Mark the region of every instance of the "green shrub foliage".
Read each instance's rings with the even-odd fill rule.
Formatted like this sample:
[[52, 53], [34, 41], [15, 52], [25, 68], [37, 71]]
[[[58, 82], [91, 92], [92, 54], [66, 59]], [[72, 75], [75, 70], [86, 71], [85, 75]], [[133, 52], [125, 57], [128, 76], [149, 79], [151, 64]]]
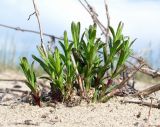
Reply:
[[[111, 92], [118, 84], [113, 81], [125, 70], [125, 63], [129, 56], [132, 52], [131, 47], [134, 41], [130, 41], [130, 38], [125, 36], [122, 34], [123, 24], [124, 23], [120, 22], [116, 30], [116, 31], [110, 26], [109, 28], [111, 36], [109, 36], [109, 41], [106, 43], [96, 36], [97, 32], [97, 28], [95, 24], [90, 26], [81, 35], [80, 27], [81, 29], [80, 22], [76, 23], [72, 22], [71, 27], [72, 38], [72, 42], [68, 40], [68, 36], [66, 30], [64, 33], [64, 37], [63, 41], [59, 41], [59, 46], [53, 51], [48, 49], [46, 55], [43, 51], [41, 47], [37, 47], [40, 55], [40, 58], [32, 54], [33, 59], [39, 63], [44, 70], [48, 75], [46, 79], [50, 80], [53, 93], [55, 93], [55, 89], [59, 93], [61, 93], [57, 95], [60, 96], [62, 102], [63, 99], [64, 101], [70, 98], [75, 90], [77, 91], [77, 95], [81, 95], [79, 93], [80, 89], [80, 85], [82, 85], [85, 93], [85, 97], [90, 99], [94, 101], [103, 101], [107, 94]], [[22, 58], [20, 64], [25, 75], [27, 79], [27, 85], [34, 94], [37, 90], [35, 75], [33, 69], [33, 64], [29, 67], [30, 66], [26, 58]], [[79, 83], [78, 78], [79, 76], [82, 84]], [[92, 91], [92, 95], [90, 96], [91, 91]], [[51, 95], [54, 96], [55, 94]]]

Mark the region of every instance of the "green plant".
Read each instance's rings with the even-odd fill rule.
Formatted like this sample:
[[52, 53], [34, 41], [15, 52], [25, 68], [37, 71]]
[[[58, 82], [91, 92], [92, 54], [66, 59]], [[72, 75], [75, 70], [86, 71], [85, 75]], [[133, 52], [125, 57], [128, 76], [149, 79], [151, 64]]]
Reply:
[[[101, 61], [100, 57], [98, 53], [100, 50], [104, 45], [104, 43], [99, 39], [100, 38], [96, 39], [96, 26], [94, 25], [89, 27], [89, 30], [86, 29], [86, 30], [83, 35], [80, 42], [79, 43], [79, 47], [76, 52], [74, 49], [74, 54], [76, 61], [77, 59], [78, 67], [79, 71], [84, 80], [84, 85], [86, 89], [86, 91], [89, 91], [92, 85], [93, 79], [96, 74], [96, 70], [99, 65], [100, 65]], [[76, 54], [78, 54], [79, 57], [78, 58]], [[86, 42], [84, 39], [85, 36]]]
[[49, 76], [50, 77], [43, 77], [51, 81], [51, 84], [52, 92], [55, 96], [57, 90], [58, 91], [59, 91], [57, 96], [60, 96], [55, 98], [55, 99], [60, 100], [61, 100], [62, 97], [65, 93], [63, 82], [64, 81], [63, 74], [63, 68], [64, 66], [62, 65], [62, 61], [58, 48], [57, 50], [56, 48], [54, 53], [51, 51], [49, 49], [46, 56], [45, 54], [41, 47], [38, 47], [38, 50], [40, 54], [41, 58], [41, 59], [37, 57], [34, 55], [32, 55], [33, 59], [35, 59], [41, 66], [44, 70]]
[[64, 74], [65, 78], [64, 76], [65, 82], [66, 90], [68, 94], [67, 96], [70, 96], [72, 92], [73, 86], [73, 82], [75, 79], [75, 72], [73, 64], [71, 59], [72, 49], [73, 43], [71, 43], [69, 44], [67, 33], [65, 30], [64, 35], [64, 45], [63, 42], [59, 41], [60, 44], [63, 50], [63, 53], [65, 54], [61, 54], [61, 57], [65, 66], [65, 72]]
[[124, 23], [120, 22], [116, 31], [115, 33], [114, 29], [110, 26], [109, 28], [112, 35], [113, 36], [109, 38], [108, 51], [107, 53], [107, 47], [103, 47], [104, 64], [101, 68], [98, 75], [100, 76], [98, 77], [103, 77], [106, 71], [107, 71], [107, 75], [106, 80], [107, 78], [107, 84], [103, 84], [102, 87], [103, 88], [101, 93], [102, 97], [102, 99], [105, 94], [107, 91], [107, 93], [112, 91], [119, 84], [114, 84], [113, 80], [122, 73], [125, 69], [125, 63], [129, 56], [132, 52], [131, 47], [135, 40], [132, 41], [131, 42], [129, 37], [125, 37], [122, 33], [123, 28], [123, 24]]
[[20, 65], [24, 73], [27, 80], [26, 83], [27, 86], [31, 89], [33, 98], [34, 98], [36, 104], [40, 106], [40, 99], [39, 92], [36, 80], [36, 78], [33, 68], [34, 63], [33, 61], [31, 65], [30, 65], [26, 57], [22, 57], [20, 60]]
[[[80, 91], [82, 85], [85, 93], [85, 98], [90, 98], [94, 101], [100, 101], [104, 102], [106, 100], [106, 94], [109, 93], [119, 85], [114, 83], [114, 80], [118, 77], [120, 77], [121, 72], [125, 71], [125, 63], [127, 59], [132, 52], [131, 50], [131, 46], [135, 40], [134, 41], [130, 41], [129, 37], [127, 37], [122, 34], [123, 24], [124, 23], [120, 22], [117, 28], [116, 33], [112, 27], [109, 27], [112, 36], [109, 37], [109, 43], [104, 43], [101, 39], [96, 37], [97, 29], [96, 24], [92, 25], [87, 29], [83, 32], [82, 36], [80, 36], [80, 23], [76, 23], [72, 22], [71, 26], [71, 30], [73, 42], [69, 42], [66, 30], [64, 33], [64, 37], [63, 41], [59, 41], [60, 47], [62, 48], [57, 48], [53, 51], [51, 50], [47, 50], [47, 54], [43, 51], [41, 47], [37, 47], [40, 55], [40, 59], [34, 55], [32, 55], [33, 59], [37, 61], [48, 75], [48, 77], [42, 77], [50, 80], [51, 84], [52, 97], [58, 101], [67, 100], [71, 98], [73, 90], [77, 88], [77, 95], [79, 95], [78, 91]], [[82, 84], [78, 82], [77, 73], [80, 78]], [[73, 53], [73, 58], [71, 57]]]

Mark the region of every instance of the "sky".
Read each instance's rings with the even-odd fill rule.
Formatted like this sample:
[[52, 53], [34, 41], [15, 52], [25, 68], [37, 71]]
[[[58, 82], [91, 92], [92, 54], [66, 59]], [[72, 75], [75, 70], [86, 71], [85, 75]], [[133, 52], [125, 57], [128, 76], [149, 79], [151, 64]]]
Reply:
[[[145, 50], [149, 48], [154, 49], [156, 53], [160, 44], [160, 38], [159, 34], [160, 26], [160, 0], [107, 0], [109, 8], [109, 12], [110, 16], [111, 24], [115, 29], [121, 20], [124, 24], [124, 34], [129, 36], [133, 39], [138, 38], [134, 45], [134, 50], [139, 51]], [[58, 36], [63, 36], [64, 29], [70, 32], [70, 25], [72, 21], [81, 21], [82, 30], [92, 24], [92, 21], [89, 15], [86, 11], [78, 1], [79, 0], [36, 0], [38, 6], [42, 28], [44, 32]], [[0, 9], [0, 24], [10, 25], [11, 26], [20, 27], [25, 29], [38, 30], [38, 27], [36, 19], [33, 15], [30, 20], [27, 20], [29, 15], [34, 12], [32, 0], [1, 0]], [[15, 31], [0, 27], [0, 43], [5, 44], [3, 43], [10, 45], [11, 42], [11, 47], [15, 47], [21, 52], [25, 53], [30, 54], [34, 51], [36, 46], [39, 42], [39, 36], [29, 33], [23, 33]], [[104, 0], [87, 0], [95, 9], [99, 15], [99, 18], [106, 26], [107, 24], [104, 5]], [[9, 51], [13, 48], [9, 48], [7, 50]]]

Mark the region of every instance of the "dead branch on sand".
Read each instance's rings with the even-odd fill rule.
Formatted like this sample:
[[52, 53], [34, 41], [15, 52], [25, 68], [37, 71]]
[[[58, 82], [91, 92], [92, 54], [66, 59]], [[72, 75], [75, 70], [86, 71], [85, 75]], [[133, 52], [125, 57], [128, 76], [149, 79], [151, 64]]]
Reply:
[[159, 84], [152, 86], [148, 88], [138, 92], [132, 95], [134, 97], [147, 97], [147, 96], [160, 90], [160, 84]]
[[151, 107], [152, 105], [152, 108], [160, 108], [160, 104], [158, 103], [157, 105], [155, 102], [155, 105], [152, 101], [152, 103], [141, 101], [143, 100], [125, 100], [121, 102], [125, 104], [126, 103], [132, 103], [141, 105]]

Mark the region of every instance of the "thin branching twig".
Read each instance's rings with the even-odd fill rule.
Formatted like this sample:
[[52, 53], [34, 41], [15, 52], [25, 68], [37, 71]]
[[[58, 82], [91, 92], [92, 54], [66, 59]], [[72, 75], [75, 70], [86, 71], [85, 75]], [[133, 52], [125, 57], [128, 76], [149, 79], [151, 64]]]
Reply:
[[28, 20], [30, 20], [30, 19], [35, 13], [34, 11], [33, 13], [29, 15]]
[[[84, 0], [85, 4], [80, 0], [79, 1], [81, 5], [85, 8], [85, 10], [87, 10], [87, 11], [91, 15], [91, 18], [92, 18], [93, 22], [96, 23], [99, 27], [104, 35], [106, 36], [108, 34], [106, 32], [107, 31], [106, 27], [101, 23], [100, 20], [98, 19], [98, 15], [93, 8], [86, 0]], [[85, 4], [86, 4], [86, 5]]]
[[[32, 33], [37, 34], [38, 34], [39, 36], [40, 32], [32, 30], [20, 28], [21, 27], [15, 27], [7, 25], [1, 24], [0, 23], [0, 27], [2, 27], [15, 30], [17, 31], [24, 32]], [[46, 33], [43, 33], [43, 35], [49, 37], [54, 39], [52, 40], [56, 39], [60, 40], [64, 40], [64, 38], [62, 37], [57, 37], [57, 36]], [[72, 42], [72, 40], [68, 40], [71, 42]]]
[[133, 73], [129, 76], [118, 85], [114, 88], [115, 89], [111, 91], [113, 92], [111, 92], [106, 96], [109, 98], [113, 96], [119, 92], [121, 88], [125, 86], [127, 81], [129, 81], [140, 69], [141, 68], [145, 65], [144, 64], [140, 64], [142, 65], [138, 65], [140, 66], [136, 68], [138, 69], [134, 70], [134, 72], [131, 72]]
[[41, 46], [46, 56], [47, 56], [47, 53], [44, 45], [43, 34], [42, 27], [40, 22], [39, 13], [37, 6], [35, 2], [35, 0], [33, 0], [33, 3], [35, 12], [35, 16], [36, 16], [39, 27], [40, 35], [41, 42]]

